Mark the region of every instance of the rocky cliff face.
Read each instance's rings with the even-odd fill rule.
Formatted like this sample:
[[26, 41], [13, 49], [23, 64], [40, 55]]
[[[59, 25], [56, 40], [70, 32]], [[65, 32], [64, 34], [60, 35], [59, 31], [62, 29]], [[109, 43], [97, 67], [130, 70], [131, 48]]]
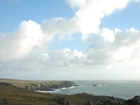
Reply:
[[74, 82], [70, 81], [63, 81], [59, 82], [60, 81], [56, 82], [52, 82], [46, 83], [48, 82], [44, 83], [38, 83], [40, 84], [31, 83], [27, 85], [26, 85], [22, 87], [28, 89], [33, 90], [38, 90], [47, 91], [56, 89], [65, 87], [68, 88], [66, 87], [76, 86]]

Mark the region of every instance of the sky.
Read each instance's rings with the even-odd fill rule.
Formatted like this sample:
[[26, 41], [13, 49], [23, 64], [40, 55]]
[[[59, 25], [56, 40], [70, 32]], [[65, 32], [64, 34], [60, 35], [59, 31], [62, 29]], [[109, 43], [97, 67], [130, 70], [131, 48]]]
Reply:
[[140, 0], [72, 0], [0, 0], [0, 78], [24, 79], [29, 80], [140, 80], [140, 35]]

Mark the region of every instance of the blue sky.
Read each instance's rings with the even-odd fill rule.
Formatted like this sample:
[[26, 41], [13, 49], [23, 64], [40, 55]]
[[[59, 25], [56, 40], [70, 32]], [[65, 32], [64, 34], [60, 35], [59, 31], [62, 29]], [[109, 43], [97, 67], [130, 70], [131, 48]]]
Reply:
[[[34, 0], [26, 1], [28, 0], [1, 0], [0, 8], [1, 8], [0, 12], [1, 16], [1, 20], [0, 21], [4, 26], [1, 25], [1, 32], [10, 32], [17, 28], [22, 21], [25, 20], [31, 20], [35, 21], [40, 24], [42, 24], [43, 21], [47, 19], [50, 19], [56, 17], [64, 17], [69, 18], [73, 16], [73, 12], [71, 8], [68, 6], [64, 0], [60, 1], [56, 0], [53, 0], [53, 2], [49, 0], [44, 0], [40, 1], [36, 0], [32, 1]], [[61, 9], [64, 8], [64, 10]]]
[[[125, 30], [131, 27], [134, 27], [138, 30], [140, 30], [140, 26], [137, 24], [140, 22], [139, 17], [140, 19], [140, 13], [139, 15], [138, 11], [140, 8], [140, 3], [132, 3], [128, 5], [127, 8], [124, 9], [120, 11], [116, 11], [118, 12], [112, 14], [111, 16], [103, 18], [102, 21], [101, 25], [99, 26], [103, 28], [104, 27], [106, 27], [106, 24], [108, 28], [113, 29], [117, 27], [118, 27], [122, 30]], [[134, 21], [135, 20], [137, 21]]]
[[139, 55], [140, 47], [140, 19], [140, 0], [122, 0], [124, 1], [113, 0], [54, 0], [0, 0], [0, 78], [30, 79], [49, 80], [104, 80], [102, 79], [111, 80], [121, 79], [124, 80], [140, 80], [140, 53]]

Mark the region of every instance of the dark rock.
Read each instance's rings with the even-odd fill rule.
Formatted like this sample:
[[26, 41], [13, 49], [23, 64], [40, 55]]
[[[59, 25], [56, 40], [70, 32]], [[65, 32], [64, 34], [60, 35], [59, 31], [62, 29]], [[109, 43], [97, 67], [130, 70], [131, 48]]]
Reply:
[[83, 104], [84, 105], [123, 105], [123, 101], [121, 101], [121, 100], [114, 97], [110, 97], [110, 98], [104, 100], [91, 102], [89, 101]]
[[140, 96], [135, 96], [135, 97], [126, 101], [126, 104], [129, 105], [140, 105]]
[[91, 85], [97, 87], [97, 84], [96, 84]]
[[91, 102], [89, 101], [83, 104], [84, 105], [95, 105]]
[[61, 97], [55, 97], [54, 100], [56, 102], [60, 105], [71, 105], [69, 103], [65, 98]]
[[74, 82], [70, 81], [63, 81], [61, 85], [61, 87], [67, 87], [76, 86]]
[[123, 102], [118, 99], [114, 97], [112, 97], [106, 100], [101, 101], [104, 103], [100, 105], [123, 105]]
[[2, 99], [0, 99], [0, 105], [11, 105], [9, 101], [10, 100], [8, 100], [4, 98]]
[[92, 105], [104, 105], [103, 102], [99, 101], [97, 101], [97, 102]]
[[0, 82], [0, 85], [12, 86], [12, 84], [3, 82]]

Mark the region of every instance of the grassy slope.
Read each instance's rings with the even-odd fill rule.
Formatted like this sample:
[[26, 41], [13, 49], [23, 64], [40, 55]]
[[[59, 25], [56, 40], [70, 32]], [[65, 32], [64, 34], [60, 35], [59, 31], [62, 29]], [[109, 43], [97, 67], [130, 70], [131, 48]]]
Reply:
[[[54, 97], [58, 97], [57, 96], [61, 97], [65, 97], [65, 99], [69, 101], [71, 105], [80, 105], [85, 102], [88, 101], [89, 101], [93, 102], [94, 100], [98, 101], [96, 100], [101, 100], [107, 98], [106, 96], [96, 96], [85, 94], [85, 93], [73, 95], [60, 95], [54, 94], [42, 93], [36, 92], [29, 90], [24, 89], [13, 86], [7, 85], [0, 85], [0, 99], [5, 99], [9, 101], [10, 105], [49, 105], [49, 103], [54, 103], [53, 101]], [[0, 105], [2, 105], [1, 103]]]
[[46, 103], [48, 103], [50, 99], [50, 95], [41, 93], [34, 92], [30, 90], [22, 89], [17, 87], [11, 86], [0, 85], [0, 99], [6, 99], [10, 101], [11, 104], [12, 102], [12, 105], [46, 105]]

